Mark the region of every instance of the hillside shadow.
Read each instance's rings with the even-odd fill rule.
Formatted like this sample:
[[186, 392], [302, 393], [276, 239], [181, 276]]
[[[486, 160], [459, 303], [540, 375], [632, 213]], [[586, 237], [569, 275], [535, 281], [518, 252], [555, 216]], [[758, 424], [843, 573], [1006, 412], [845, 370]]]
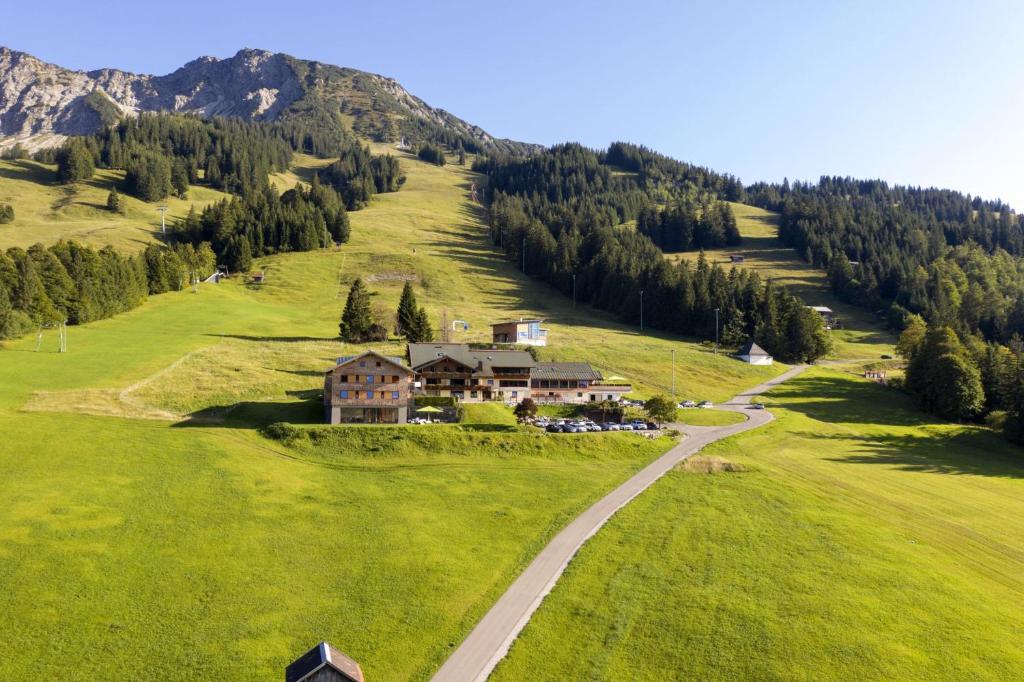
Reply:
[[299, 399], [286, 401], [243, 401], [231, 404], [212, 406], [192, 413], [184, 420], [175, 424], [175, 428], [202, 427], [250, 428], [258, 429], [277, 422], [285, 422], [293, 424], [323, 424], [323, 405], [320, 391], [315, 389], [300, 391], [287, 391], [287, 395]]
[[842, 464], [881, 465], [902, 471], [954, 475], [970, 475], [1020, 479], [1024, 478], [1024, 452], [1016, 453], [1013, 447], [994, 433], [976, 427], [944, 437], [939, 435], [874, 435], [867, 437], [844, 435], [824, 436], [817, 433], [801, 433], [803, 437], [824, 440], [823, 449], [832, 449], [829, 441], [844, 444], [845, 449], [850, 449], [851, 443], [855, 452], [847, 455], [825, 457], [826, 461]]
[[826, 423], [861, 424], [896, 426], [922, 426], [936, 422], [917, 410], [910, 397], [874, 383], [866, 381], [855, 382], [843, 377], [819, 376], [798, 376], [790, 380], [776, 390], [776, 395], [783, 400], [784, 409], [802, 414], [814, 420]]
[[220, 338], [229, 338], [239, 340], [257, 342], [309, 342], [332, 341], [339, 341], [338, 336], [326, 337], [304, 336], [300, 335], [292, 336], [266, 336], [254, 335], [232, 334], [221, 334], [209, 333], [204, 336]]
[[31, 182], [37, 184], [52, 186], [57, 185], [55, 172], [25, 160], [10, 160], [0, 165], [0, 178]]
[[[815, 431], [791, 432], [795, 436], [819, 443], [827, 461], [850, 464], [879, 464], [907, 471], [1024, 478], [1024, 450], [1019, 451], [995, 433], [980, 426], [968, 426], [958, 429], [934, 429], [913, 433], [888, 431], [883, 427], [926, 427], [948, 424], [919, 411], [910, 397], [870, 382], [852, 382], [843, 377], [799, 377], [792, 379], [777, 390], [776, 396], [780, 398], [786, 410], [804, 415], [819, 422], [865, 427], [863, 435], [856, 430], [835, 434], [825, 434]], [[852, 451], [853, 453], [828, 456], [837, 450]]]

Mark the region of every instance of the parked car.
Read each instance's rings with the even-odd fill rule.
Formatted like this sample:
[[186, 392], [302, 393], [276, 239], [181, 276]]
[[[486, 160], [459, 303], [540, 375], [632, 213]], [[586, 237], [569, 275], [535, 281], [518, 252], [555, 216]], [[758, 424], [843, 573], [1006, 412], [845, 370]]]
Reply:
[[699, 408], [704, 409], [708, 409], [713, 407], [714, 406], [712, 402], [710, 401], [704, 400], [706, 401], [702, 401], [696, 406]]
[[693, 408], [697, 407], [697, 403], [692, 400], [687, 400], [678, 404], [678, 408]]
[[762, 403], [752, 403], [751, 405], [751, 409], [760, 410], [761, 410], [765, 409], [765, 405]]
[[559, 433], [563, 432], [563, 428], [561, 424], [553, 423], [547, 425], [545, 429], [547, 432], [554, 433]]
[[658, 425], [652, 422], [647, 422], [645, 427], [649, 430], [659, 430], [660, 428]]
[[644, 430], [647, 428], [647, 424], [644, 420], [635, 419], [630, 422], [633, 430]]
[[563, 426], [563, 433], [579, 433], [581, 428], [576, 425], [571, 423]]
[[621, 426], [617, 423], [611, 422], [607, 422], [601, 426], [606, 427], [604, 430], [611, 431], [621, 431]]

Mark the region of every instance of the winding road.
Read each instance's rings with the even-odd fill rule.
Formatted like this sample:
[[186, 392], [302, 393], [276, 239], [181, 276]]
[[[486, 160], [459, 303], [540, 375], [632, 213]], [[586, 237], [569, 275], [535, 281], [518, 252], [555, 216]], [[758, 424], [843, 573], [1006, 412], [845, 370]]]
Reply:
[[553, 587], [579, 549], [619, 510], [680, 462], [691, 456], [710, 443], [765, 424], [774, 418], [769, 411], [749, 409], [752, 398], [799, 374], [806, 367], [798, 365], [773, 379], [740, 394], [717, 408], [744, 413], [748, 419], [738, 424], [716, 427], [678, 426], [687, 436], [681, 443], [654, 461], [582, 513], [553, 538], [480, 621], [432, 678], [433, 682], [483, 682], [507, 653], [513, 642]]

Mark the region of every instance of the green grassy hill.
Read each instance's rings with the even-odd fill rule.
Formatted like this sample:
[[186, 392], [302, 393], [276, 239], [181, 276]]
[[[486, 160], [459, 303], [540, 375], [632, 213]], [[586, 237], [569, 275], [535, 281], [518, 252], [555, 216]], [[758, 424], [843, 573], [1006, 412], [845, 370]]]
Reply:
[[[832, 335], [835, 345], [834, 357], [846, 361], [869, 361], [878, 359], [878, 351], [892, 353], [890, 346], [896, 341], [880, 321], [862, 308], [844, 303], [835, 297], [830, 288], [824, 271], [801, 260], [793, 249], [780, 242], [777, 237], [777, 214], [756, 207], [735, 203], [730, 203], [744, 242], [741, 246], [707, 250], [706, 255], [710, 261], [731, 267], [730, 255], [743, 256], [741, 267], [757, 271], [764, 281], [769, 279], [799, 296], [809, 305], [822, 305], [832, 308], [843, 320], [843, 328], [833, 330]], [[698, 251], [665, 255], [674, 262], [683, 259], [695, 262], [699, 255]]]
[[[0, 592], [0, 678], [15, 679], [50, 671], [46, 662], [77, 658], [76, 674], [96, 680], [117, 668], [130, 678], [157, 674], [163, 679], [276, 677], [293, 657], [323, 638], [355, 657], [374, 680], [425, 679], [545, 541], [579, 510], [672, 445], [668, 438], [652, 442], [630, 434], [595, 434], [594, 439], [562, 441], [522, 430], [495, 408], [475, 410], [468, 425], [426, 433], [424, 427], [327, 430], [332, 436], [293, 442], [267, 440], [256, 429], [273, 421], [316, 422], [323, 370], [339, 355], [359, 350], [336, 341], [337, 325], [349, 282], [363, 276], [381, 309], [395, 308], [403, 281], [411, 277], [432, 318], [464, 319], [472, 326], [457, 340], [485, 340], [489, 322], [513, 315], [541, 315], [552, 331], [547, 358], [590, 360], [607, 372], [631, 378], [642, 395], [671, 388], [671, 350], [675, 349], [679, 395], [721, 400], [782, 370], [751, 367], [673, 337], [645, 336], [525, 278], [486, 244], [480, 208], [468, 202], [472, 173], [459, 166], [437, 168], [404, 156], [407, 185], [352, 214], [353, 240], [342, 248], [259, 259], [267, 283], [257, 287], [235, 279], [156, 297], [125, 315], [70, 329], [68, 354], [59, 354], [54, 336], [7, 342], [0, 361], [0, 570], [6, 588]], [[120, 247], [131, 250], [153, 235], [94, 206], [52, 211], [48, 202], [64, 188], [5, 176], [0, 188], [20, 187], [23, 204], [37, 206], [37, 234], [18, 244], [87, 234], [93, 221], [106, 220]], [[316, 160], [300, 157], [285, 184], [307, 177]], [[100, 204], [107, 190], [89, 184], [77, 192]], [[18, 208], [19, 220], [0, 234], [15, 235], [34, 211]]]
[[1024, 605], [1024, 462], [1021, 451], [984, 428], [932, 423], [898, 394], [833, 370], [814, 369], [771, 392], [767, 401], [779, 420], [716, 445], [701, 453], [742, 465], [743, 473], [672, 472], [617, 515], [578, 555], [491, 679], [912, 679], [916, 680], [1017, 679], [1024, 670], [1024, 639], [1019, 616]]
[[[155, 240], [160, 230], [160, 216], [155, 205], [121, 194], [122, 213], [112, 213], [106, 209], [107, 196], [113, 186], [123, 181], [124, 171], [98, 170], [91, 181], [68, 186], [59, 184], [54, 179], [55, 167], [28, 160], [0, 160], [0, 202], [14, 205], [16, 216], [15, 222], [0, 226], [0, 250], [15, 246], [26, 248], [36, 243], [50, 244], [62, 239], [72, 239], [98, 248], [109, 244], [126, 251], [136, 251]], [[168, 206], [167, 223], [184, 217], [193, 203], [199, 211], [204, 206], [228, 195], [199, 185], [190, 189], [187, 199], [169, 198], [160, 204]]]

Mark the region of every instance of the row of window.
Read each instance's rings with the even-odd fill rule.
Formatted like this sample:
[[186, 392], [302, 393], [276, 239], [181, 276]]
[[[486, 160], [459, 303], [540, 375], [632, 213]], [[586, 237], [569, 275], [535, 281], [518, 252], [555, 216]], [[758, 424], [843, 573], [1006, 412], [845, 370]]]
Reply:
[[[375, 396], [375, 392], [371, 390], [367, 391], [361, 391], [357, 390], [353, 391], [345, 390], [341, 390], [339, 393], [339, 398], [346, 399], [351, 397], [357, 399], [364, 397], [367, 399], [373, 399]], [[396, 391], [389, 392], [385, 391], [378, 391], [379, 398], [384, 399], [388, 399], [388, 394], [390, 394], [390, 399], [400, 399], [400, 392]]]
[[[341, 375], [340, 378], [340, 383], [349, 383], [350, 377], [352, 378], [352, 383], [364, 383], [371, 384], [375, 382], [375, 375], [368, 375], [361, 377], [361, 375]], [[393, 374], [390, 378], [390, 383], [399, 383], [399, 376]], [[387, 383], [388, 375], [380, 375], [380, 383]]]

